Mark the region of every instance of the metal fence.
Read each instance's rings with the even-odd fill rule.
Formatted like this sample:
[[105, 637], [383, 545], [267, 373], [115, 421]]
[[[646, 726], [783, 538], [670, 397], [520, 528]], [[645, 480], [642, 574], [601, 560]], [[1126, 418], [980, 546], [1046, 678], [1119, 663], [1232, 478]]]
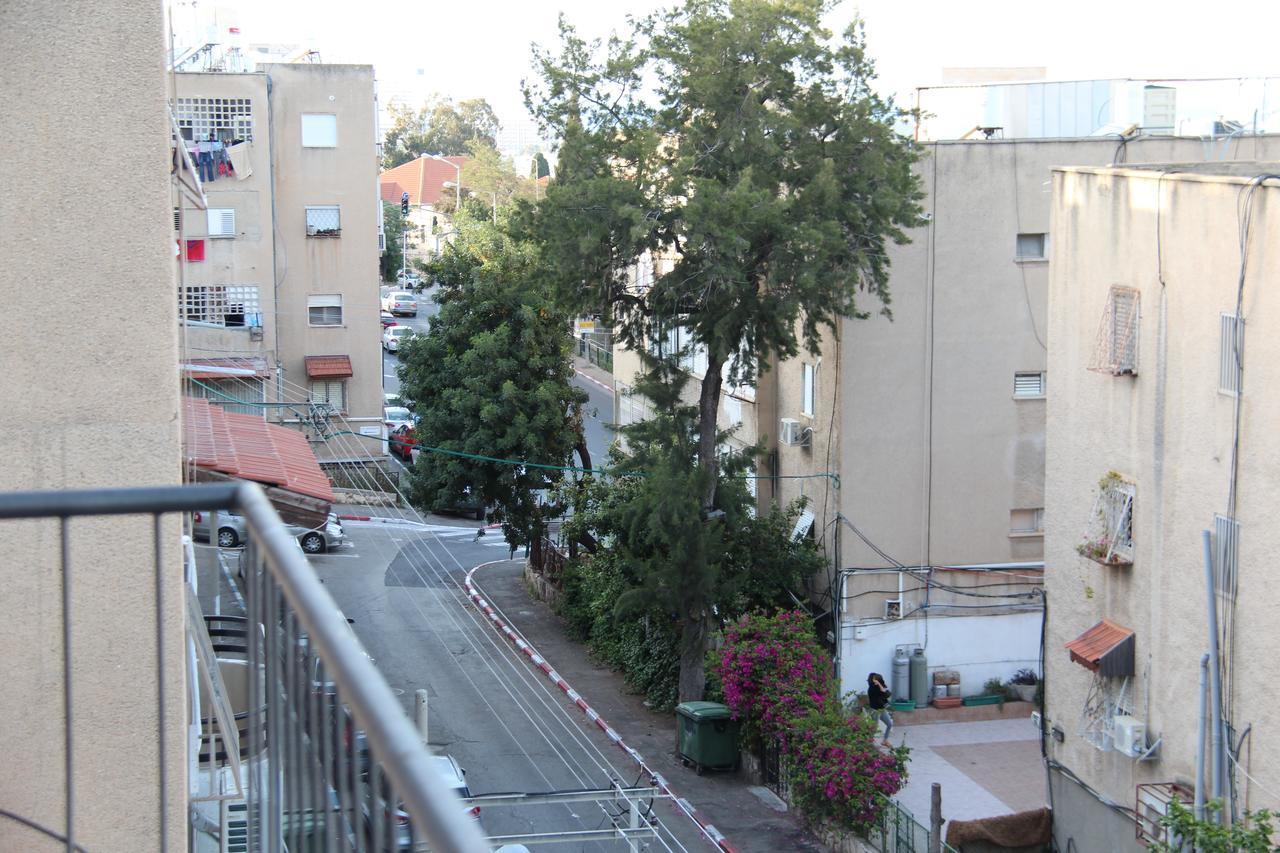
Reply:
[[[433, 851], [488, 851], [488, 847], [461, 800], [444, 784], [422, 739], [259, 487], [243, 484], [0, 494], [0, 519], [55, 519], [60, 528], [64, 689], [64, 826], [38, 829], [66, 843], [68, 851], [101, 846], [76, 832], [76, 777], [77, 745], [72, 661], [76, 646], [93, 640], [75, 637], [69, 608], [79, 575], [71, 560], [69, 527], [93, 516], [152, 515], [155, 610], [128, 616], [156, 623], [160, 705], [171, 658], [166, 658], [161, 613], [165, 582], [175, 582], [162, 517], [166, 514], [233, 510], [246, 520], [248, 544], [237, 567], [244, 616], [203, 615], [193, 589], [187, 587], [187, 629], [201, 677], [187, 679], [192, 707], [201, 709], [198, 756], [191, 768], [196, 790], [189, 809], [166, 799], [167, 779], [187, 734], [183, 726], [159, 727], [156, 788], [134, 793], [158, 803], [160, 820], [157, 848], [167, 849], [169, 820], [186, 818], [192, 836], [212, 841], [221, 851], [404, 850], [427, 843]], [[168, 671], [170, 680], [188, 674]]]
[[613, 373], [613, 359], [612, 350], [584, 336], [575, 339], [575, 350], [578, 355], [586, 359], [591, 363], [610, 373]]
[[[863, 839], [866, 845], [881, 853], [927, 853], [934, 849], [930, 845], [931, 832], [928, 826], [917, 820], [911, 812], [894, 799], [888, 799], [884, 805], [877, 828], [871, 832]], [[940, 838], [936, 849], [942, 853], [958, 853], [953, 848]]]

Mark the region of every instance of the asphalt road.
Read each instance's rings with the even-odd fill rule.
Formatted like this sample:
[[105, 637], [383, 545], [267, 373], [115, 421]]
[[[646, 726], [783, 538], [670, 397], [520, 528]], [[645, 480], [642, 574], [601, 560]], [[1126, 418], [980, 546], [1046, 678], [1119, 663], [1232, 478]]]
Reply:
[[[614, 778], [630, 785], [637, 778], [634, 766], [538, 671], [504, 641], [466, 599], [461, 589], [462, 578], [470, 567], [510, 558], [510, 551], [495, 529], [478, 538], [479, 524], [441, 516], [429, 516], [438, 526], [344, 522], [353, 547], [309, 558], [318, 575], [352, 623], [352, 627], [412, 717], [416, 690], [428, 690], [429, 742], [437, 752], [453, 755], [465, 770], [472, 794], [607, 789]], [[482, 814], [483, 830], [491, 836], [592, 830], [610, 826], [610, 802], [583, 802], [572, 804], [487, 807]], [[679, 822], [660, 809], [664, 828], [648, 849], [708, 849], [691, 824]], [[627, 850], [624, 842], [585, 842], [578, 840], [549, 845], [552, 850]]]

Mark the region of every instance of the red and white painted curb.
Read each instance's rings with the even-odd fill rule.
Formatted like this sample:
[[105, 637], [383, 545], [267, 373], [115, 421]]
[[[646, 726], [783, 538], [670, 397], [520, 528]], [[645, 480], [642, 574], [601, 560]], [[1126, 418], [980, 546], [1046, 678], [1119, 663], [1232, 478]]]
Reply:
[[575, 372], [578, 376], [587, 381], [592, 383], [610, 394], [614, 394], [614, 388], [611, 386], [591, 376], [585, 372], [575, 368]]
[[466, 574], [464, 588], [468, 597], [499, 631], [561, 690], [611, 741], [628, 755], [662, 793], [670, 797], [676, 808], [694, 821], [706, 838], [726, 853], [738, 853], [738, 849], [690, 802], [676, 793], [665, 778], [650, 767], [638, 751], [625, 744], [620, 734], [610, 726], [604, 718], [589, 705], [584, 697], [571, 687], [541, 655], [510, 626], [480, 594], [472, 582], [472, 577], [477, 570], [506, 561], [496, 561], [475, 566]]

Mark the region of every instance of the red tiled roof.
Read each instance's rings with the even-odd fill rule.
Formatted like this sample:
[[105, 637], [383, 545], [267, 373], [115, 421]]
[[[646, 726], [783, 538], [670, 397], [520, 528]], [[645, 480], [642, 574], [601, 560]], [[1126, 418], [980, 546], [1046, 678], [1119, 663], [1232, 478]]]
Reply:
[[332, 503], [334, 496], [329, 479], [321, 470], [306, 438], [300, 433], [285, 427], [267, 424], [261, 417], [229, 413], [203, 399], [188, 397], [184, 399], [184, 449], [187, 460], [200, 467], [235, 477], [277, 487]]
[[1104, 619], [1065, 645], [1072, 660], [1091, 670], [1108, 677], [1134, 675], [1134, 632], [1108, 619]]
[[400, 202], [404, 190], [398, 182], [393, 180], [380, 182], [380, 187], [381, 197], [383, 201], [396, 204]]
[[201, 366], [216, 368], [230, 368], [240, 370], [253, 370], [256, 377], [265, 378], [269, 376], [268, 366], [265, 358], [257, 357], [228, 357], [224, 358], [199, 358], [187, 359], [186, 364], [191, 366], [184, 371], [189, 379], [211, 379], [228, 378], [228, 374], [215, 371], [204, 371], [190, 368], [197, 368]]
[[325, 355], [323, 356], [306, 356], [304, 360], [308, 378], [344, 378], [353, 376], [353, 370], [349, 355]]
[[[461, 166], [464, 173], [468, 158], [464, 156], [451, 156], [444, 158], [447, 163], [425, 156], [420, 156], [413, 160], [381, 173], [380, 182], [382, 198], [398, 203], [401, 192], [407, 191], [410, 196], [410, 203], [414, 205], [435, 205], [445, 191], [443, 185], [444, 181], [456, 181], [460, 172], [448, 163]], [[397, 184], [401, 189], [395, 192], [394, 198], [389, 198], [385, 187], [389, 184]]]

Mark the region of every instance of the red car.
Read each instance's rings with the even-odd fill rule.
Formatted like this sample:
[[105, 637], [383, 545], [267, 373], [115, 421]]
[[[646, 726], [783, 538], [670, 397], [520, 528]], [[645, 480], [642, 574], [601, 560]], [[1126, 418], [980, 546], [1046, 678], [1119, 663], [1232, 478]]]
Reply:
[[389, 433], [389, 451], [409, 463], [412, 459], [412, 449], [417, 443], [412, 425], [405, 424], [396, 428]]
[[396, 317], [388, 312], [381, 312], [380, 319], [381, 326], [384, 330], [389, 327], [397, 325]]

